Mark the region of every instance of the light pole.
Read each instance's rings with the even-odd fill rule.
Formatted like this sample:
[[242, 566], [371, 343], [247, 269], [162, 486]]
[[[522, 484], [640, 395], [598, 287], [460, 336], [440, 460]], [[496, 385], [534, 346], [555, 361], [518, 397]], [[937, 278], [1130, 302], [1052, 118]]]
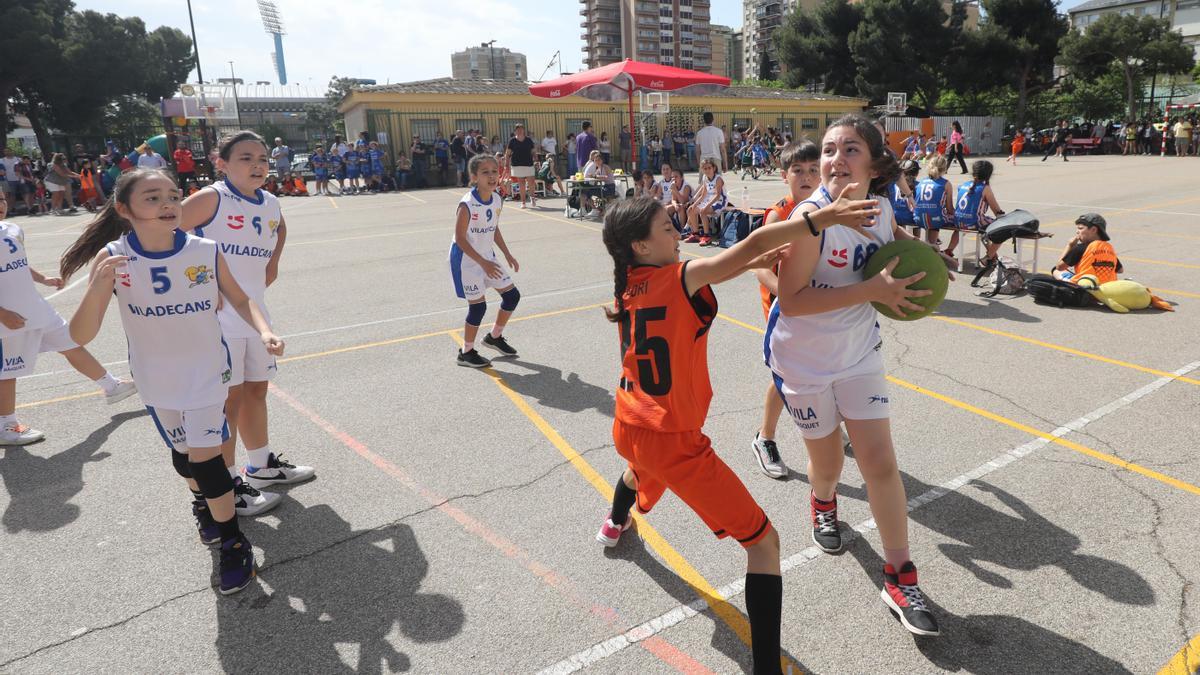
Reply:
[[487, 46], [489, 49], [489, 64], [491, 77], [492, 81], [496, 79], [495, 72], [496, 72], [494, 60], [494, 48], [493, 46], [496, 41], [494, 38], [493, 40], [481, 44], [481, 46]]
[[237, 79], [234, 73], [234, 61], [228, 61], [230, 68], [232, 86], [233, 90], [233, 95], [239, 129], [242, 125], [240, 110], [240, 105], [237, 92]]
[[204, 84], [200, 62], [200, 58], [198, 52], [198, 43], [196, 39], [196, 35], [194, 25], [194, 20], [192, 15], [191, 0], [187, 0], [187, 5], [191, 30], [195, 60], [195, 64], [197, 71], [199, 84]]

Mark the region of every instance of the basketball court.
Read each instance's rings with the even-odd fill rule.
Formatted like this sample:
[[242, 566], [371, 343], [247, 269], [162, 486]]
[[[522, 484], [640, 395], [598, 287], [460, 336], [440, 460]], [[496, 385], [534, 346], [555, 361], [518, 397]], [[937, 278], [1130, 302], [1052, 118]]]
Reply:
[[[271, 672], [742, 672], [750, 666], [742, 588], [744, 556], [735, 542], [717, 541], [679, 500], [669, 495], [610, 551], [593, 540], [622, 467], [611, 441], [618, 336], [601, 311], [612, 295], [612, 268], [595, 222], [564, 219], [562, 198], [525, 212], [507, 203], [501, 227], [522, 268], [515, 278], [524, 298], [505, 334], [522, 354], [479, 372], [454, 365], [465, 306], [454, 296], [446, 261], [459, 189], [372, 196], [283, 200], [289, 238], [269, 307], [288, 346], [270, 397], [272, 447], [290, 460], [317, 467], [317, 480], [289, 488], [279, 509], [242, 523], [261, 565], [259, 582], [227, 599], [212, 588], [213, 553], [198, 543], [184, 490], [146, 413], [133, 398], [111, 408], [57, 355], [42, 355], [37, 375], [17, 385], [21, 420], [48, 433], [41, 444], [0, 450], [2, 671], [18, 672], [120, 671]], [[1127, 273], [1176, 305], [1176, 313], [1057, 309], [1036, 305], [1027, 297], [979, 298], [960, 274], [936, 316], [908, 324], [882, 320], [899, 462], [910, 500], [912, 553], [942, 624], [942, 637], [913, 639], [880, 603], [881, 549], [856, 466], [848, 460], [839, 491], [847, 551], [830, 557], [811, 546], [803, 442], [785, 418], [777, 438], [792, 475], [779, 482], [761, 475], [750, 449], [770, 375], [762, 362], [762, 319], [757, 286], [749, 274], [716, 289], [721, 314], [709, 335], [714, 397], [705, 432], [769, 514], [781, 536], [784, 565], [783, 645], [795, 672], [1194, 672], [1200, 664], [1200, 540], [1200, 459], [1197, 455], [1200, 199], [1195, 190], [1200, 164], [1192, 160], [1080, 156], [1067, 163], [1025, 159], [1015, 168], [995, 157], [994, 190], [1003, 209], [1026, 208], [1042, 221], [1041, 268], [1051, 266], [1083, 211], [1102, 213]], [[87, 218], [19, 218], [34, 268], [50, 273]], [[92, 351], [120, 375], [128, 372], [120, 322], [112, 309]], [[775, 202], [787, 189], [777, 176], [746, 182], [755, 207]], [[50, 300], [68, 318], [85, 290], [77, 280]], [[687, 256], [712, 256], [718, 250], [682, 245]], [[489, 295], [489, 321], [500, 301]]]

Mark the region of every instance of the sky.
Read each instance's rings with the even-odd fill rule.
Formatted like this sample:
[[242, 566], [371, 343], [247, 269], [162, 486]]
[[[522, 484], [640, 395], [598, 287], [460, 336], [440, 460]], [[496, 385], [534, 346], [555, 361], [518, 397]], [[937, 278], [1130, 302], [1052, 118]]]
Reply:
[[[284, 51], [289, 85], [321, 96], [332, 76], [374, 78], [381, 84], [450, 76], [450, 53], [494, 39], [495, 46], [526, 54], [529, 77], [540, 79], [556, 50], [561, 52], [564, 71], [583, 70], [580, 5], [576, 0], [358, 0], [331, 3], [308, 0], [275, 0], [285, 26]], [[255, 0], [191, 0], [204, 81], [230, 76], [230, 60], [235, 74], [249, 84], [261, 80], [278, 83], [270, 58], [274, 48], [271, 36], [264, 31]], [[190, 33], [186, 0], [76, 0], [77, 8], [142, 18], [149, 30], [164, 24]], [[742, 0], [711, 0], [711, 22], [740, 28]], [[556, 77], [559, 71], [557, 63], [544, 79]], [[1084, 0], [1066, 0], [1061, 8], [1072, 6]], [[189, 81], [197, 81], [194, 70]]]

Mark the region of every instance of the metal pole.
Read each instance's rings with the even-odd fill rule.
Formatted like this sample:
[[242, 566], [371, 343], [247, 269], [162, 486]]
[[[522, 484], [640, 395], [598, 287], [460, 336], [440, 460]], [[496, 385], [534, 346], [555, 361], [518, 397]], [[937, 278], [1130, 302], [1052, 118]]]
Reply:
[[198, 76], [198, 84], [204, 84], [198, 51], [198, 46], [194, 24], [191, 5], [191, 0], [187, 0], [187, 5], [193, 43], [193, 48], [196, 68]]
[[[1153, 107], [1155, 95], [1157, 75], [1157, 66], [1156, 64], [1152, 79], [1152, 84], [1150, 96], [1150, 99], [1147, 110], [1147, 119], [1153, 114]], [[1164, 11], [1167, 0], [1160, 0], [1159, 20], [1163, 18]]]
[[240, 129], [242, 127], [242, 123], [240, 111], [240, 105], [236, 88], [237, 86], [237, 80], [234, 71], [234, 61], [229, 61], [234, 98], [238, 125]]

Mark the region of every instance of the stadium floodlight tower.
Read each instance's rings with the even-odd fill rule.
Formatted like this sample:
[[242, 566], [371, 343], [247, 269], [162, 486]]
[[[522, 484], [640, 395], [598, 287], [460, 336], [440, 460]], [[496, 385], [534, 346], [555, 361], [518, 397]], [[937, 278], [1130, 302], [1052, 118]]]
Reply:
[[287, 85], [286, 70], [283, 49], [282, 37], [286, 32], [276, 4], [271, 0], [258, 0], [257, 3], [266, 33], [273, 35], [275, 50], [272, 55], [273, 64], [277, 72], [280, 85]]

